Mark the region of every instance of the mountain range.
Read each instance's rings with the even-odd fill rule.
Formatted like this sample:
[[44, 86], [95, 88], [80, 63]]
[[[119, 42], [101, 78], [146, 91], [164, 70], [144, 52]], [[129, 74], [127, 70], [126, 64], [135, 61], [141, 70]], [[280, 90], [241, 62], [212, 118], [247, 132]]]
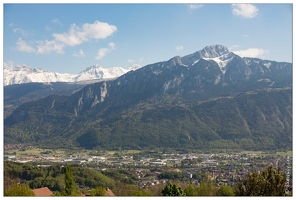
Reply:
[[24, 65], [22, 66], [5, 67], [3, 73], [4, 79], [3, 84], [4, 82], [4, 118], [11, 114], [17, 107], [23, 103], [40, 99], [53, 94], [68, 95], [72, 94], [78, 90], [89, 84], [106, 80], [111, 80], [116, 78], [129, 71], [134, 70], [142, 67], [138, 64], [134, 64], [130, 65], [128, 69], [124, 69], [120, 67], [107, 68], [103, 68], [98, 65], [94, 65], [89, 67], [82, 71], [78, 74], [72, 74], [52, 72], [48, 70], [44, 70], [37, 68], [33, 68]]
[[4, 82], [3, 80], [4, 86], [16, 84], [21, 84], [34, 82], [43, 83], [61, 82], [74, 83], [82, 83], [92, 81], [96, 81], [106, 79], [113, 79], [118, 77], [129, 71], [138, 69], [142, 66], [135, 64], [126, 69], [120, 67], [104, 68], [98, 65], [94, 65], [89, 67], [82, 71], [78, 74], [58, 73], [47, 70], [43, 70], [39, 68], [32, 68], [25, 65], [19, 66], [5, 67], [3, 72]]
[[6, 117], [4, 123], [4, 143], [28, 143], [46, 147], [75, 147], [113, 149], [118, 148], [130, 149], [141, 148], [150, 148], [245, 149], [254, 150], [273, 149], [292, 149], [292, 63], [263, 60], [256, 58], [242, 58], [230, 51], [223, 45], [210, 45], [199, 51], [183, 57], [177, 56], [165, 61], [147, 65], [136, 70], [132, 70], [114, 79], [89, 84], [67, 96], [55, 94], [35, 101], [30, 101], [22, 104]]

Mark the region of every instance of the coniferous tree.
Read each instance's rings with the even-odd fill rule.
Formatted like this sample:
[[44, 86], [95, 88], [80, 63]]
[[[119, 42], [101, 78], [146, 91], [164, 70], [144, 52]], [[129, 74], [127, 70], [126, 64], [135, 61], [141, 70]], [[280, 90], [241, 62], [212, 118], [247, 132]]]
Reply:
[[72, 170], [70, 166], [66, 166], [65, 169], [65, 194], [66, 196], [70, 196], [73, 195], [76, 190], [75, 182], [72, 174]]
[[172, 185], [171, 183], [168, 183], [162, 191], [161, 194], [162, 192], [162, 196], [184, 196], [186, 195], [180, 187], [179, 187], [175, 184]]

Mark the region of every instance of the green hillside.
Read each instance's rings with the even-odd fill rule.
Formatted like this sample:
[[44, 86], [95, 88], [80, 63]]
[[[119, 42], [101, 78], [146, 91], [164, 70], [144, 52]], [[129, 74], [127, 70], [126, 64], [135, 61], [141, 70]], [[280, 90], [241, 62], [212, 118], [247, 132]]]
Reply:
[[208, 100], [208, 101], [185, 104], [165, 105], [167, 104], [138, 104], [127, 110], [120, 112], [114, 112], [106, 117], [106, 115], [94, 117], [96, 112], [90, 112], [89, 114], [76, 118], [64, 112], [56, 112], [46, 116], [41, 117], [37, 112], [31, 112], [28, 121], [23, 121], [7, 127], [5, 131], [5, 142], [16, 143], [31, 143], [39, 146], [48, 147], [63, 147], [78, 146], [91, 149], [96, 148], [113, 149], [118, 148], [127, 149], [169, 147], [177, 148], [182, 147], [200, 149], [218, 148], [225, 149], [265, 150], [272, 149], [292, 149], [292, 103], [291, 88], [285, 89], [267, 89], [254, 92], [242, 93], [232, 96]]

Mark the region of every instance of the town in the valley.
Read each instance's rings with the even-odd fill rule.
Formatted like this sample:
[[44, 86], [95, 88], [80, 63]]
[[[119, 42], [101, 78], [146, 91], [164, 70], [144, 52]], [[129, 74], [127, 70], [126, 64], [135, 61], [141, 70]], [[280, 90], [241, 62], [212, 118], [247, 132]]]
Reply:
[[[247, 176], [249, 172], [259, 171], [271, 165], [276, 169], [280, 169], [291, 174], [292, 166], [292, 151], [281, 152], [267, 151], [250, 151], [217, 153], [181, 152], [173, 152], [162, 150], [127, 150], [109, 151], [87, 150], [49, 150], [39, 149], [35, 147], [19, 144], [17, 145], [6, 145], [4, 149], [4, 160], [9, 160], [14, 162], [23, 163], [29, 162], [40, 167], [47, 167], [54, 163], [64, 165], [78, 164], [84, 167], [102, 171], [109, 169], [124, 169], [129, 171], [137, 177], [137, 184], [139, 188], [145, 188], [159, 184], [164, 184], [173, 180], [180, 180], [194, 185], [198, 185], [206, 179], [211, 180], [218, 186], [224, 185], [233, 186], [239, 180]], [[287, 177], [288, 181], [292, 177]]]

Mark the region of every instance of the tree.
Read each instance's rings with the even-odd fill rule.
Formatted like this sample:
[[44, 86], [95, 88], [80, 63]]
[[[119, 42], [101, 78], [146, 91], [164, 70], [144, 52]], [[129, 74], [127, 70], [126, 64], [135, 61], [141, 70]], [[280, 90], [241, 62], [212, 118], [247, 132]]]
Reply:
[[21, 181], [17, 178], [15, 178], [11, 176], [6, 176], [5, 174], [4, 178], [4, 182], [3, 183], [4, 189], [3, 187], [4, 191], [6, 191], [10, 189], [10, 188], [19, 182]]
[[11, 188], [4, 192], [4, 196], [35, 196], [34, 192], [31, 189], [27, 184], [23, 185], [19, 184], [14, 184]]
[[91, 188], [90, 195], [93, 196], [106, 196], [106, 189], [103, 187], [100, 186], [92, 189]]
[[69, 196], [74, 192], [76, 188], [75, 187], [75, 182], [72, 174], [72, 170], [70, 166], [66, 166], [65, 169], [65, 193], [68, 197]]
[[162, 184], [159, 184], [151, 186], [146, 189], [148, 193], [149, 194], [151, 195], [149, 196], [162, 196], [162, 193], [161, 193], [165, 186]]
[[162, 191], [161, 194], [162, 192], [162, 196], [184, 196], [186, 195], [181, 188], [174, 184], [173, 185], [170, 183], [168, 183]]
[[182, 177], [182, 173], [180, 172], [170, 172], [166, 171], [161, 173], [157, 176], [159, 180], [160, 179], [168, 179], [177, 180], [175, 179], [180, 180]]
[[216, 196], [217, 190], [217, 189], [213, 181], [209, 179], [209, 175], [207, 173], [203, 173], [205, 174], [202, 174], [202, 180], [203, 180], [201, 184], [196, 188], [197, 192], [197, 195], [200, 196]]
[[235, 194], [232, 188], [228, 186], [222, 185], [218, 190], [217, 192], [217, 196], [235, 196]]
[[186, 195], [187, 196], [197, 196], [197, 190], [190, 184], [184, 188], [184, 192]]
[[216, 196], [217, 190], [214, 184], [210, 181], [208, 181], [201, 183], [200, 186], [197, 187], [197, 190], [198, 196]]
[[280, 169], [276, 170], [271, 166], [268, 167], [268, 168], [261, 171], [260, 173], [256, 171], [257, 172], [249, 173], [247, 177], [247, 178], [238, 183], [235, 188], [235, 194], [238, 196], [283, 196], [285, 195], [285, 191], [286, 175]]

